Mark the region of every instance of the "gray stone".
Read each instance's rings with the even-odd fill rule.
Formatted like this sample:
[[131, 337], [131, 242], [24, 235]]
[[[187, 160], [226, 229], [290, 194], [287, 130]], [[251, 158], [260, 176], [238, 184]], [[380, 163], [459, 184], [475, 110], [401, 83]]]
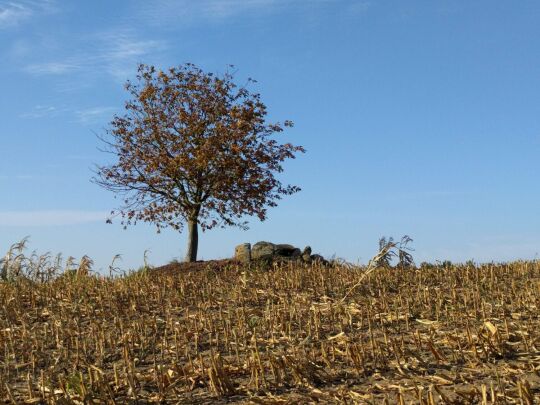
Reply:
[[235, 247], [235, 259], [243, 263], [249, 263], [253, 261], [260, 263], [274, 264], [278, 263], [282, 264], [287, 263], [299, 262], [308, 264], [313, 263], [317, 263], [328, 266], [329, 262], [325, 260], [323, 256], [316, 254], [312, 254], [312, 250], [310, 246], [306, 246], [303, 251], [289, 244], [276, 244], [264, 241], [256, 242], [252, 247], [248, 242]]
[[315, 263], [319, 263], [325, 265], [329, 263], [324, 259], [324, 257], [318, 254], [312, 254], [310, 257], [311, 261]]
[[251, 259], [253, 260], [268, 259], [272, 259], [274, 255], [276, 245], [269, 242], [261, 241], [254, 244], [251, 250]]
[[298, 259], [302, 256], [302, 252], [299, 248], [295, 248], [291, 254], [290, 257], [294, 259]]
[[249, 243], [245, 243], [237, 246], [236, 245], [234, 258], [239, 261], [243, 263], [249, 263], [251, 260], [251, 244]]
[[307, 263], [311, 263], [311, 254], [312, 250], [310, 246], [306, 246], [303, 251], [302, 254], [302, 260]]
[[292, 257], [293, 253], [298, 249], [293, 246], [289, 244], [276, 244], [275, 247], [274, 255], [278, 256], [287, 257]]

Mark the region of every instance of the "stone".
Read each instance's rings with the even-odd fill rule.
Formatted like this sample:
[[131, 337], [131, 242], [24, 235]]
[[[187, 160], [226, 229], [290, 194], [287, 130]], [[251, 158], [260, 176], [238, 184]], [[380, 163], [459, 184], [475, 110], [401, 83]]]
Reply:
[[248, 242], [235, 247], [235, 253], [234, 258], [243, 263], [250, 263], [254, 261], [260, 264], [265, 263], [268, 265], [277, 263], [282, 264], [295, 262], [308, 264], [312, 263], [316, 263], [329, 266], [329, 262], [325, 260], [323, 256], [316, 254], [312, 254], [312, 250], [310, 246], [306, 246], [303, 251], [290, 244], [276, 244], [264, 241], [256, 242], [252, 247]]
[[310, 257], [311, 261], [315, 263], [318, 263], [324, 265], [328, 265], [328, 261], [325, 260], [324, 257], [318, 254], [312, 254]]
[[274, 255], [278, 256], [287, 257], [292, 257], [295, 250], [300, 250], [289, 244], [276, 244], [275, 247]]
[[311, 256], [312, 250], [310, 246], [306, 246], [303, 251], [302, 254], [302, 260], [307, 263], [311, 263]]
[[251, 244], [249, 243], [245, 243], [239, 245], [235, 247], [235, 251], [234, 258], [239, 261], [243, 263], [249, 263], [251, 260]]
[[298, 259], [302, 256], [302, 252], [299, 248], [295, 248], [291, 254], [290, 257], [294, 259]]
[[274, 257], [275, 249], [276, 245], [269, 242], [261, 241], [254, 244], [251, 250], [251, 259], [254, 260], [267, 259], [271, 259]]

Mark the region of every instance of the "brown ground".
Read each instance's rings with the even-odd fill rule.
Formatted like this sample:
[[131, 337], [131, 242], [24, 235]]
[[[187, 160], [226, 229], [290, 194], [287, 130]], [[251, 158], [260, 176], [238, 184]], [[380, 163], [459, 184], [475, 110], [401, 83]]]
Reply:
[[540, 403], [540, 263], [524, 262], [502, 265], [440, 267], [404, 270], [378, 269], [354, 288], [364, 271], [358, 268], [286, 267], [267, 270], [245, 269], [227, 260], [168, 266], [114, 280], [97, 277], [63, 277], [51, 283], [20, 282], [0, 284], [0, 399], [14, 403], [225, 403], [374, 403], [466, 404], [473, 403], [524, 404]]
[[152, 270], [153, 273], [158, 273], [169, 274], [190, 272], [199, 271], [221, 271], [228, 267], [241, 265], [233, 259], [223, 259], [221, 260], [198, 261], [191, 263], [177, 262], [173, 262], [166, 265], [154, 268]]

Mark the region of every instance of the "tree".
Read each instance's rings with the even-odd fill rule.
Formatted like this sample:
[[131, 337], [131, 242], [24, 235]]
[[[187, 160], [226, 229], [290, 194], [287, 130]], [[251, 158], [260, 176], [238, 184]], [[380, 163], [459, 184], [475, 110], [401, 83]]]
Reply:
[[[140, 64], [136, 82], [128, 81], [125, 87], [131, 97], [126, 103], [124, 115], [115, 115], [105, 135], [99, 137], [105, 144], [104, 151], [113, 153], [115, 161], [108, 165], [98, 166], [93, 181], [104, 188], [122, 195], [123, 205], [110, 213], [113, 217], [120, 214], [124, 227], [143, 221], [155, 224], [158, 230], [168, 226], [181, 232], [186, 224], [189, 232], [186, 261], [195, 261], [197, 256], [199, 226], [204, 230], [216, 227], [235, 226], [247, 229], [246, 215], [256, 215], [262, 222], [267, 217], [267, 207], [274, 207], [283, 195], [289, 195], [301, 190], [296, 186], [282, 184], [275, 175], [283, 171], [282, 162], [306, 150], [288, 143], [280, 144], [271, 136], [294, 124], [289, 120], [282, 123], [266, 123], [267, 108], [258, 94], [234, 83], [234, 75], [228, 72], [220, 75], [205, 72], [191, 63], [161, 71], [151, 66]], [[249, 79], [248, 84], [256, 81]]]

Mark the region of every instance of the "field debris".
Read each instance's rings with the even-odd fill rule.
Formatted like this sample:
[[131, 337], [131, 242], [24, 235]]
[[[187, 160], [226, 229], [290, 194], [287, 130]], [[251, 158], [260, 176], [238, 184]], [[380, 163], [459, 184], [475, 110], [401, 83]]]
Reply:
[[226, 403], [237, 402], [267, 404], [320, 402], [324, 403], [527, 404], [540, 403], [540, 262], [517, 262], [505, 264], [465, 265], [370, 269], [366, 278], [366, 267], [313, 265], [307, 268], [290, 263], [268, 269], [246, 269], [232, 260], [208, 263], [172, 264], [165, 268], [139, 272], [120, 277], [105, 277], [82, 271], [78, 277], [56, 277], [41, 283], [23, 278], [0, 284], [0, 399], [13, 403]]

